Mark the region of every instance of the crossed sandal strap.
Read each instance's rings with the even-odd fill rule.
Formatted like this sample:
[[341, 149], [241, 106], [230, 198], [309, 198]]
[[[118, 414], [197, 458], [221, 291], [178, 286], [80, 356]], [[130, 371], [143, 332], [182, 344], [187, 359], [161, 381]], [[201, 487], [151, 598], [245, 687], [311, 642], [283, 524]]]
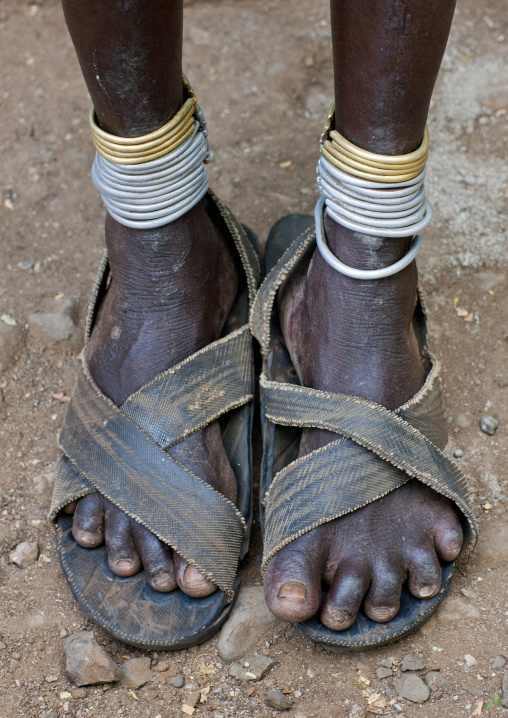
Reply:
[[422, 432], [428, 429], [431, 435], [437, 433], [432, 420], [442, 399], [437, 378], [437, 368], [432, 369], [424, 386], [410, 402], [397, 411], [390, 411], [379, 405], [359, 398], [341, 394], [333, 394], [293, 385], [269, 381], [264, 375], [261, 380], [266, 417], [275, 424], [326, 429], [343, 437], [290, 464], [277, 474], [266, 497], [266, 526], [264, 566], [281, 547], [317, 526], [375, 501], [412, 478], [416, 478], [453, 501], [462, 512], [465, 531], [464, 553], [469, 553], [476, 543], [477, 527], [469, 504], [466, 481], [458, 466]]
[[[477, 538], [477, 526], [469, 503], [466, 481], [458, 466], [442, 452], [446, 443], [446, 426], [439, 379], [439, 365], [433, 362], [424, 386], [411, 400], [395, 411], [390, 411], [380, 405], [352, 396], [324, 392], [281, 381], [272, 381], [263, 373], [260, 382], [266, 419], [275, 424], [296, 427], [316, 427], [336, 433], [341, 437], [326, 446], [290, 463], [275, 476], [265, 497], [265, 526], [263, 568], [277, 551], [291, 541], [318, 526], [375, 501], [414, 477], [454, 501], [460, 511], [465, 534], [464, 553], [469, 553], [474, 548]], [[311, 227], [295, 239], [269, 273], [259, 290], [251, 314], [252, 331], [260, 343], [266, 361], [270, 366], [271, 334], [277, 291], [315, 242], [315, 230]], [[425, 313], [421, 301], [416, 310]]]
[[[97, 387], [85, 367], [78, 379], [59, 441], [64, 454], [58, 472], [51, 516], [55, 517], [63, 506], [81, 495], [98, 490], [125, 513], [143, 525], [200, 570], [231, 597], [245, 528], [244, 519], [234, 505], [165, 452], [164, 447], [189, 433], [184, 427], [185, 417], [191, 416], [195, 430], [224, 413], [251, 400], [251, 363], [248, 328], [244, 327], [162, 374], [138, 392], [119, 409]], [[187, 379], [191, 365], [202, 379], [201, 403], [190, 385], [189, 392], [182, 391], [182, 382]], [[225, 358], [229, 361], [228, 371], [222, 375], [217, 371], [218, 363]], [[206, 401], [206, 388], [212, 392], [210, 401]]]

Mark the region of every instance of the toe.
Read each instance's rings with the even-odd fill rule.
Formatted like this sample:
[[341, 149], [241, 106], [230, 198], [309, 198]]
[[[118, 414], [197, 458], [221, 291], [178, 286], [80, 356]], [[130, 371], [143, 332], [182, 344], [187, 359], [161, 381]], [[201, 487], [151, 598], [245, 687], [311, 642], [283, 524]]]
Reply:
[[321, 619], [324, 625], [332, 630], [339, 631], [349, 628], [354, 622], [357, 614], [370, 583], [371, 571], [369, 566], [356, 564], [350, 562], [339, 566], [321, 611]]
[[102, 544], [104, 539], [104, 504], [102, 496], [96, 492], [83, 497], [78, 501], [75, 509], [72, 530], [73, 536], [77, 543], [86, 548], [94, 548]]
[[131, 527], [135, 545], [142, 562], [147, 578], [148, 582], [153, 589], [162, 592], [169, 592], [175, 589], [177, 585], [176, 580], [171, 549], [163, 543], [147, 529], [136, 522], [132, 522]]
[[108, 565], [112, 572], [119, 576], [125, 577], [134, 575], [141, 569], [141, 561], [135, 546], [131, 530], [131, 521], [129, 517], [114, 505], [107, 501], [105, 512], [105, 539], [108, 555]]
[[77, 505], [78, 501], [74, 501], [69, 504], [63, 507], [63, 511], [67, 514], [72, 516], [75, 512]]
[[388, 561], [379, 561], [374, 564], [372, 576], [372, 583], [364, 603], [364, 609], [367, 616], [377, 622], [386, 622], [392, 620], [398, 612], [400, 603], [401, 588], [405, 577], [405, 573], [401, 566], [397, 565]]
[[434, 540], [437, 553], [440, 558], [444, 561], [452, 561], [457, 558], [461, 550], [463, 542], [463, 532], [459, 520], [455, 514], [450, 517], [448, 521], [439, 527], [436, 532]]
[[441, 568], [436, 554], [434, 548], [429, 546], [427, 549], [413, 552], [409, 560], [409, 589], [414, 596], [418, 598], [429, 598], [435, 596], [438, 592], [441, 586]]
[[318, 548], [319, 542], [315, 541], [311, 531], [281, 549], [269, 562], [264, 580], [265, 598], [268, 606], [274, 615], [279, 619], [293, 623], [304, 621], [312, 617], [318, 609], [322, 595], [321, 584], [322, 567], [323, 561]]
[[183, 592], [192, 597], [201, 598], [210, 595], [218, 588], [202, 574], [192, 565], [187, 563], [184, 558], [175, 552], [173, 552], [173, 559], [175, 567], [176, 581]]

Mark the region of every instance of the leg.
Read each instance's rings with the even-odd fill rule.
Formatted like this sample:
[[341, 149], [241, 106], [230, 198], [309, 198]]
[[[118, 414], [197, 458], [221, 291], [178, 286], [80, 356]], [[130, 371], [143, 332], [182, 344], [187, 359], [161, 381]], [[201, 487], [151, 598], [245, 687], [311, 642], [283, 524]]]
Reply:
[[[158, 229], [131, 230], [107, 216], [106, 239], [113, 280], [103, 303], [89, 343], [88, 360], [93, 377], [102, 390], [119, 406], [128, 396], [161, 372], [219, 337], [237, 291], [236, 265], [220, 223], [204, 199], [183, 217]], [[62, 0], [66, 19], [101, 128], [118, 136], [138, 136], [152, 131], [167, 122], [182, 104], [183, 96], [181, 59], [183, 0], [133, 0], [127, 4], [121, 0]], [[154, 589], [168, 592], [178, 585], [189, 595], [204, 596], [216, 589], [193, 567], [158, 541], [153, 535], [98, 494], [91, 494], [66, 509], [74, 514], [73, 535], [82, 546], [94, 547], [106, 541], [111, 570], [122, 577], [134, 574], [143, 566]], [[236, 483], [222, 444], [218, 423], [212, 424], [169, 450], [172, 455], [231, 500], [236, 501]]]
[[[411, 593], [420, 598], [434, 596], [442, 585], [438, 558], [449, 561], [459, 555], [462, 539], [461, 527], [452, 504], [414, 480], [362, 509], [315, 529], [279, 551], [268, 565], [265, 583], [268, 604], [277, 617], [294, 622], [305, 620], [317, 611], [321, 597], [321, 580], [329, 584], [330, 590], [320, 618], [331, 629], [342, 630], [352, 625], [363, 600], [366, 614], [375, 621], [388, 621], [398, 613], [401, 586], [408, 575]], [[425, 376], [412, 324], [418, 277], [414, 263], [392, 277], [375, 281], [358, 281], [342, 275], [328, 267], [317, 250], [305, 272], [284, 287], [281, 321], [285, 337], [302, 384], [313, 388], [360, 396], [395, 410], [423, 386]], [[331, 0], [335, 79], [336, 128], [354, 144], [380, 154], [402, 154], [413, 151], [421, 143], [431, 96], [451, 24], [455, 0], [377, 0]], [[355, 268], [372, 269], [392, 264], [406, 254], [411, 238], [385, 239], [352, 232], [327, 218], [326, 231], [330, 249], [341, 261]], [[330, 442], [336, 436], [323, 430], [305, 429], [300, 448], [301, 457]]]

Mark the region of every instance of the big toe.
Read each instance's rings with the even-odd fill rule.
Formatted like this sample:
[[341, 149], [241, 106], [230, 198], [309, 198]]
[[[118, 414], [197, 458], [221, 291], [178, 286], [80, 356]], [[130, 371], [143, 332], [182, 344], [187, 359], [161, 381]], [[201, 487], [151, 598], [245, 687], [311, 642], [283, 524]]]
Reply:
[[181, 590], [188, 595], [195, 598], [202, 598], [212, 594], [218, 588], [210, 581], [194, 566], [186, 562], [185, 559], [174, 551], [173, 558], [175, 566], [176, 580]]
[[303, 536], [284, 547], [271, 559], [268, 565], [264, 581], [265, 597], [268, 607], [277, 618], [293, 623], [304, 621], [312, 617], [318, 609], [321, 598], [321, 561], [316, 561], [315, 552]]

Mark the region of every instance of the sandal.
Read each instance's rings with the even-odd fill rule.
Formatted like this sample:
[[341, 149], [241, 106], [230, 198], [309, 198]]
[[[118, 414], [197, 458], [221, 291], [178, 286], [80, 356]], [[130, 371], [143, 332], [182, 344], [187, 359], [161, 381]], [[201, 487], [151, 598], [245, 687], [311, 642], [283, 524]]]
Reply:
[[[416, 478], [456, 503], [464, 533], [463, 556], [473, 550], [477, 540], [477, 526], [468, 500], [466, 482], [458, 466], [443, 453], [447, 442], [446, 425], [439, 378], [439, 365], [429, 353], [425, 305], [420, 293], [413, 321], [427, 375], [425, 384], [415, 396], [394, 412], [358, 397], [324, 392], [300, 386], [297, 374], [284, 341], [278, 319], [277, 292], [283, 282], [315, 246], [316, 236], [313, 217], [289, 214], [273, 227], [266, 246], [264, 280], [258, 292], [251, 315], [251, 328], [261, 345], [265, 366], [260, 380], [263, 447], [261, 486], [261, 516], [264, 541], [263, 571], [278, 550], [310, 530], [379, 499], [412, 478]], [[417, 599], [404, 584], [399, 613], [388, 623], [378, 623], [368, 618], [361, 609], [351, 628], [340, 632], [329, 629], [321, 622], [318, 611], [311, 619], [294, 625], [298, 630], [317, 642], [341, 651], [358, 650], [386, 644], [407, 635], [423, 624], [437, 608], [450, 588], [455, 569], [455, 562], [441, 562], [442, 585], [438, 595], [428, 599]], [[317, 427], [339, 434], [341, 438], [302, 458], [297, 458], [302, 427]]]
[[[56, 540], [61, 566], [77, 602], [91, 619], [121, 641], [140, 648], [169, 650], [193, 646], [211, 637], [228, 617], [239, 591], [238, 564], [248, 550], [252, 510], [252, 461], [251, 438], [254, 384], [252, 339], [247, 319], [254, 298], [260, 272], [255, 235], [239, 224], [224, 204], [210, 190], [207, 197], [222, 219], [245, 272], [221, 338], [160, 374], [131, 396], [119, 408], [103, 394], [92, 379], [86, 361], [86, 348], [101, 302], [109, 283], [109, 268], [106, 256], [100, 270], [87, 323], [83, 364], [59, 439], [64, 454], [59, 461], [50, 517], [57, 525]], [[150, 588], [144, 570], [129, 578], [117, 577], [108, 567], [106, 545], [91, 549], [81, 547], [72, 537], [72, 517], [61, 512], [64, 506], [96, 490], [174, 549], [220, 589], [206, 598], [190, 598], [178, 588], [167, 594]], [[239, 485], [237, 507], [166, 453], [165, 449], [219, 418], [224, 446]]]

